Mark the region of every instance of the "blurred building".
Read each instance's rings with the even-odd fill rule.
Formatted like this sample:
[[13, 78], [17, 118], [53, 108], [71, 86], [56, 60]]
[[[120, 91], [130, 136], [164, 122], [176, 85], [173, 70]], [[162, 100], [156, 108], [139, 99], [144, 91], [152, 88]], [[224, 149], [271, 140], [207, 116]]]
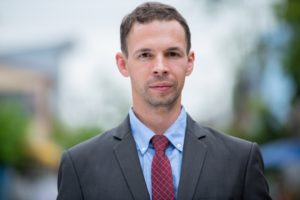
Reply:
[[72, 46], [71, 42], [64, 42], [49, 46], [24, 48], [17, 50], [0, 53], [0, 101], [9, 98], [13, 98], [26, 106], [29, 112], [31, 112], [33, 117], [33, 129], [32, 131], [38, 134], [49, 134], [50, 130], [51, 116], [51, 112], [56, 109], [59, 68], [58, 68], [61, 55], [68, 50]]
[[29, 148], [37, 159], [48, 165], [53, 166], [57, 164], [59, 157], [57, 154], [57, 150], [52, 151], [54, 144], [48, 142], [49, 135], [51, 131], [53, 115], [56, 111], [59, 80], [59, 64], [61, 56], [72, 47], [72, 43], [68, 41], [51, 45], [47, 45], [36, 47], [21, 48], [17, 50], [5, 51], [0, 52], [0, 102], [16, 102], [22, 106], [30, 118], [30, 123], [28, 132], [29, 138]]
[[[13, 50], [1, 51], [0, 54], [0, 105], [4, 106], [8, 104], [13, 105], [20, 106], [29, 119], [29, 126], [26, 130], [26, 149], [32, 158], [44, 166], [56, 169], [60, 158], [61, 150], [49, 137], [52, 132], [52, 124], [54, 116], [57, 110], [60, 69], [60, 59], [72, 46], [72, 42], [67, 41], [50, 45], [43, 45], [35, 47], [30, 46]], [[35, 170], [35, 174], [40, 174], [33, 176], [24, 176], [20, 174], [12, 168], [5, 167], [5, 163], [0, 163], [0, 190], [0, 199], [41, 199], [36, 197], [39, 192], [45, 191], [45, 187], [52, 195], [48, 195], [51, 200], [55, 195], [55, 176], [48, 172], [40, 173], [38, 172], [43, 169]], [[6, 132], [1, 130], [0, 134], [11, 134]], [[8, 143], [12, 141], [1, 141]], [[21, 148], [16, 146], [12, 148]]]

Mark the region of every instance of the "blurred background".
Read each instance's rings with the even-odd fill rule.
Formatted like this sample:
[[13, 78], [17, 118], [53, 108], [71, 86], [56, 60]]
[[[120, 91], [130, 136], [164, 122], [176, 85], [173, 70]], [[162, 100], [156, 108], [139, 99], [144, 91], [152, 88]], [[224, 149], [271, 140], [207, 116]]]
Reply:
[[[11, 0], [0, 0], [0, 200], [46, 200], [55, 199], [57, 192], [56, 186], [57, 172], [61, 154], [63, 150], [117, 125], [126, 115], [131, 105], [130, 85], [129, 80], [122, 77], [117, 70], [114, 57], [119, 50], [119, 27], [122, 17], [143, 1], [134, 0], [128, 1], [112, 0], [108, 1], [94, 0], [29, 0], [25, 1]], [[192, 34], [192, 47], [196, 55], [196, 62], [193, 74], [187, 79], [183, 97], [183, 104], [188, 112], [201, 124], [213, 127], [227, 133], [256, 142], [260, 145], [265, 164], [266, 175], [270, 185], [270, 191], [274, 200], [300, 200], [300, 0], [185, 0], [162, 1], [175, 6], [188, 21]]]

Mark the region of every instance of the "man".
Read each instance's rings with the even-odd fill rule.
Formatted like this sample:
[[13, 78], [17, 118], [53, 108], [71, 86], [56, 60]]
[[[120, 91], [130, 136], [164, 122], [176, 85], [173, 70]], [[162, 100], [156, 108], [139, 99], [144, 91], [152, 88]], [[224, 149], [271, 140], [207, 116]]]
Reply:
[[246, 199], [261, 200], [270, 199], [268, 192], [268, 186], [263, 174], [263, 162], [258, 148], [256, 144], [222, 134], [214, 130], [201, 126], [191, 119], [181, 104], [181, 93], [184, 85], [185, 77], [192, 73], [194, 61], [194, 52], [190, 50], [191, 46], [189, 28], [185, 20], [173, 7], [158, 3], [146, 3], [139, 6], [123, 19], [121, 26], [121, 52], [116, 54], [116, 62], [119, 70], [122, 75], [130, 78], [131, 83], [133, 104], [128, 116], [119, 126], [85, 142], [65, 151], [60, 166], [58, 178], [58, 200], [75, 200], [83, 199], [88, 200], [101, 199], [110, 200], [117, 199], [128, 200], [132, 199], [141, 200], [151, 199], [156, 200], [178, 199], [182, 200], [197, 199]]

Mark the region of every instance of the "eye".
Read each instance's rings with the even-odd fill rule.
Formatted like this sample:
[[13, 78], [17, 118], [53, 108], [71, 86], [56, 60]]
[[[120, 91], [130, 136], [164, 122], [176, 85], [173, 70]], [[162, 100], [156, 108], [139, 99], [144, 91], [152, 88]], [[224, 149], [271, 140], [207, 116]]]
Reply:
[[152, 57], [152, 54], [149, 52], [143, 52], [139, 54], [138, 57], [140, 59], [147, 59]]
[[181, 57], [181, 54], [178, 52], [175, 51], [171, 51], [166, 53], [168, 54], [165, 56], [173, 58]]

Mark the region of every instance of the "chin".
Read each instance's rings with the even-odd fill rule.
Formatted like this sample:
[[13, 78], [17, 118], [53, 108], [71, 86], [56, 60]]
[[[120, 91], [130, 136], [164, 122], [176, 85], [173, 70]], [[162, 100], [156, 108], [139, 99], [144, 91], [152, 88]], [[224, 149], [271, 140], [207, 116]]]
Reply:
[[164, 107], [168, 108], [169, 107], [174, 107], [172, 106], [176, 105], [176, 103], [178, 100], [178, 98], [172, 97], [174, 98], [170, 98], [156, 99], [148, 99], [148, 103], [154, 107]]

